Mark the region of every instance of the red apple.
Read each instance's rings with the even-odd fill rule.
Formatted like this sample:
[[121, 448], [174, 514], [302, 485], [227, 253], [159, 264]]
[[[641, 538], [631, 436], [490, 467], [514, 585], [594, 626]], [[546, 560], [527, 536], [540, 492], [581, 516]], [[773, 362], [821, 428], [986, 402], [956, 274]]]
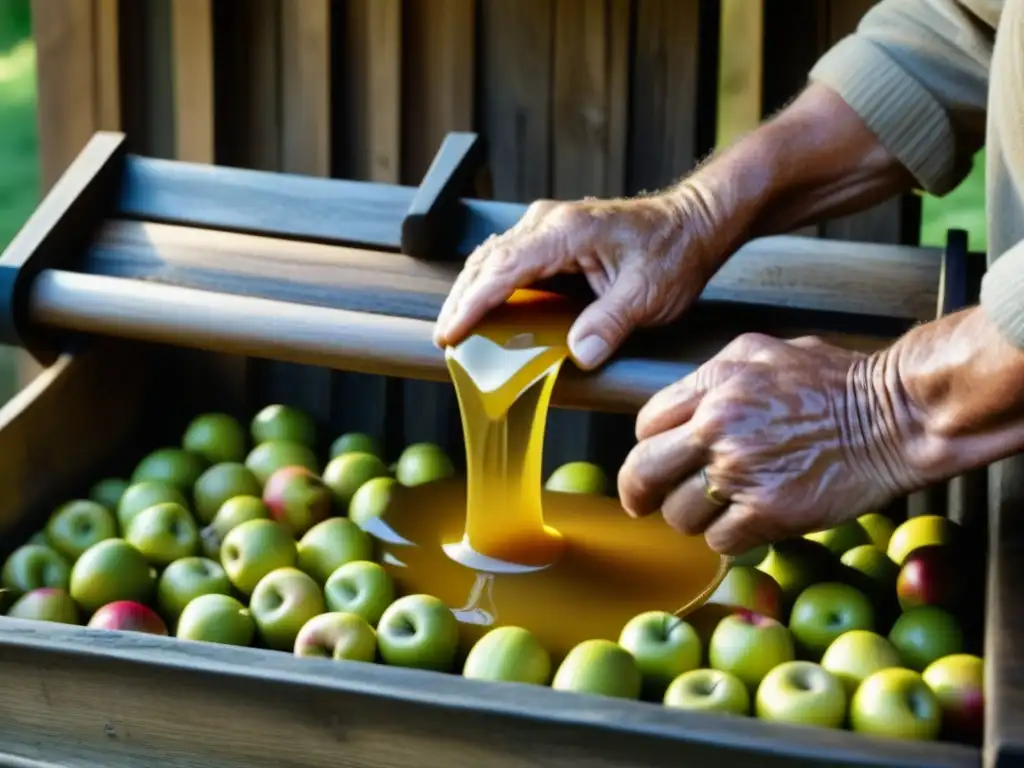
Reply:
[[284, 526], [295, 536], [300, 536], [330, 515], [332, 506], [332, 495], [330, 490], [320, 477], [305, 466], [287, 466], [276, 470], [267, 480], [263, 492], [263, 501], [270, 511], [272, 518]]
[[945, 735], [954, 740], [977, 744], [981, 742], [984, 726], [984, 666], [981, 658], [968, 654], [953, 654], [936, 660], [925, 669], [922, 675], [923, 680], [935, 694], [942, 709], [943, 730]]
[[941, 545], [930, 545], [913, 550], [905, 559], [897, 580], [896, 590], [900, 605], [903, 610], [926, 606], [933, 606], [955, 611], [962, 601], [965, 581], [961, 566], [962, 560], [952, 547]]
[[96, 610], [89, 622], [88, 626], [92, 628], [112, 630], [141, 632], [158, 635], [169, 635], [168, 630], [164, 622], [156, 612], [141, 603], [126, 600], [109, 603]]
[[734, 565], [705, 604], [687, 616], [687, 620], [697, 631], [705, 647], [719, 622], [727, 616], [743, 610], [782, 620], [782, 590], [772, 577], [754, 567]]

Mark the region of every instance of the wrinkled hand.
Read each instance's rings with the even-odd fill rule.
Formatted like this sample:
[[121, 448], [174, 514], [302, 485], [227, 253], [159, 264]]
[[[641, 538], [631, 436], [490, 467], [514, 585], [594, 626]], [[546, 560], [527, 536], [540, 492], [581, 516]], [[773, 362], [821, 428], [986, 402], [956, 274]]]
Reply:
[[[641, 410], [635, 427], [639, 443], [627, 458], [618, 476], [619, 494], [627, 511], [635, 517], [661, 511], [668, 524], [686, 535], [704, 534], [711, 548], [723, 554], [741, 554], [758, 545], [833, 526], [875, 508], [919, 484], [902, 456], [906, 416], [892, 398], [879, 392], [887, 386], [884, 361], [836, 348], [811, 337], [788, 341], [752, 334], [741, 336], [691, 375], [657, 393]], [[712, 499], [706, 497], [703, 469], [714, 492]]]
[[701, 207], [679, 195], [632, 200], [586, 200], [571, 202], [538, 201], [530, 206], [521, 220], [507, 232], [487, 240], [470, 256], [440, 312], [433, 341], [440, 347], [459, 343], [488, 311], [507, 300], [514, 291], [561, 273], [583, 273], [598, 298], [580, 314], [569, 334], [570, 349], [579, 366], [588, 369], [603, 363], [636, 327], [663, 325], [676, 319], [696, 299], [715, 270], [714, 259], [699, 231], [710, 231], [697, 212]]

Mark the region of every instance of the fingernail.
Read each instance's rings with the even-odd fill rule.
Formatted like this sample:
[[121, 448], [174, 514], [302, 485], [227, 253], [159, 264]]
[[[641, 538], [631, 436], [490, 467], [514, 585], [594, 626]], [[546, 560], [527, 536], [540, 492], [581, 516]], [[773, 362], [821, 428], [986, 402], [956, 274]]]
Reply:
[[601, 337], [594, 335], [590, 335], [570, 345], [570, 349], [574, 357], [580, 365], [586, 368], [590, 368], [594, 367], [603, 361], [607, 354], [609, 349], [607, 344]]

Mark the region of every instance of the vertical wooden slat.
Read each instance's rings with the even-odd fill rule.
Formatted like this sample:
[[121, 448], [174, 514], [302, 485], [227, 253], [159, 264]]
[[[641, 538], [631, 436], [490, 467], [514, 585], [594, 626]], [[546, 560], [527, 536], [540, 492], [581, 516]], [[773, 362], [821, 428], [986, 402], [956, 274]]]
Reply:
[[171, 13], [171, 24], [175, 113], [175, 137], [176, 157], [184, 161], [210, 164], [214, 163], [214, 120], [213, 23], [212, 0], [172, 0]]
[[[41, 172], [40, 191], [45, 194], [74, 159], [96, 130], [121, 130], [118, 28], [118, 0], [31, 0], [33, 34], [36, 46], [37, 118]], [[18, 378], [21, 387], [32, 381], [41, 369], [27, 354], [18, 353]]]
[[485, 0], [481, 6], [482, 62], [482, 77], [478, 87], [483, 126], [488, 142], [495, 197], [502, 200], [528, 202], [551, 195], [551, 122], [554, 4], [547, 0], [520, 0], [516, 2], [501, 0]]
[[[446, 134], [452, 131], [473, 130], [476, 3], [472, 0], [407, 0], [404, 9], [403, 38], [403, 100], [401, 181], [412, 186], [419, 183]], [[404, 443], [427, 441], [439, 443], [460, 463], [465, 458], [461, 440], [461, 424], [454, 390], [450, 384], [406, 380], [400, 386], [403, 403], [400, 441]]]
[[422, 178], [445, 135], [452, 131], [468, 131], [473, 129], [474, 101], [473, 96], [476, 49], [476, 0], [407, 0], [405, 7], [403, 77], [404, 118], [402, 122], [402, 180], [408, 184], [417, 184]]
[[764, 0], [721, 0], [721, 14], [719, 84], [716, 145], [723, 146], [730, 144], [743, 135], [755, 129], [762, 121]]
[[[577, 199], [585, 196], [614, 197], [624, 194], [624, 161], [626, 149], [629, 10], [628, 6], [608, 0], [556, 0], [552, 130], [553, 194], [557, 199]], [[611, 415], [552, 409], [548, 417], [544, 456], [545, 474], [566, 461], [588, 459], [613, 464], [622, 457], [609, 457], [600, 449], [620, 444], [627, 448], [632, 431], [631, 420]]]
[[[334, 123], [332, 127], [332, 175], [345, 178], [395, 183], [401, 179], [402, 61], [402, 4], [397, 0], [347, 0], [337, 3], [334, 27], [335, 48], [332, 66], [335, 80], [332, 91]], [[381, 377], [347, 372], [335, 372], [331, 377], [332, 433], [355, 430], [369, 432], [384, 440], [389, 450], [394, 451], [400, 447], [402, 413], [401, 382]]]
[[702, 43], [700, 34], [701, 4], [698, 0], [636, 0], [636, 15], [632, 76], [629, 170], [627, 190], [630, 194], [658, 189], [675, 181], [694, 166], [702, 148], [698, 145], [699, 121], [708, 117], [698, 115], [697, 98]]

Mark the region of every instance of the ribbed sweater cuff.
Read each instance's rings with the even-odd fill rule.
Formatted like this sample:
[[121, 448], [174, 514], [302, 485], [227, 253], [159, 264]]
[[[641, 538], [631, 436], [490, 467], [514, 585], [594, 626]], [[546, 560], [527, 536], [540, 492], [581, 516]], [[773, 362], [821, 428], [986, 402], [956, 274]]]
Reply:
[[981, 293], [981, 306], [988, 317], [1014, 346], [1024, 350], [1024, 241], [1022, 241], [999, 257], [989, 269], [983, 279]]
[[944, 108], [928, 90], [903, 69], [877, 44], [865, 38], [854, 35], [843, 39], [819, 59], [810, 73], [810, 79], [834, 90], [861, 117], [882, 143], [908, 170], [925, 190], [933, 194], [941, 195], [953, 188], [959, 180], [955, 173], [955, 138], [951, 122]]

